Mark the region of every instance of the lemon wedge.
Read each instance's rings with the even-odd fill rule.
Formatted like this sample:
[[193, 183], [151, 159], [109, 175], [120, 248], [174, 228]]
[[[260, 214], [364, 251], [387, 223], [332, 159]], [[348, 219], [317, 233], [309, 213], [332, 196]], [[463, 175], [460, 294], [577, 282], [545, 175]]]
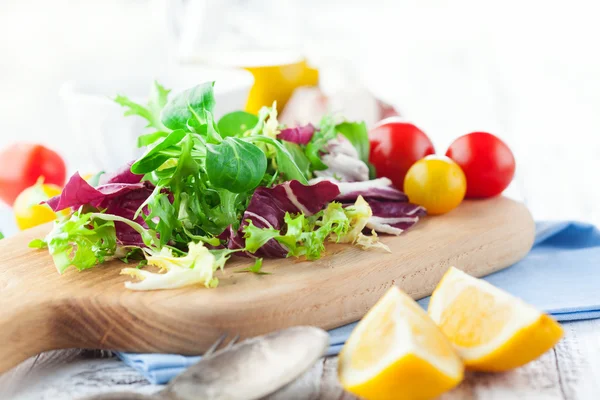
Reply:
[[463, 365], [451, 344], [419, 305], [396, 287], [392, 287], [366, 315], [354, 330], [339, 355], [338, 374], [343, 387], [348, 391], [366, 399], [430, 399], [435, 397], [457, 385], [463, 379]]
[[454, 345], [468, 369], [487, 371], [503, 371], [521, 366], [535, 359], [553, 347], [564, 334], [560, 325], [550, 317], [519, 299], [484, 281], [473, 277], [453, 267], [446, 273], [431, 296], [428, 313]]

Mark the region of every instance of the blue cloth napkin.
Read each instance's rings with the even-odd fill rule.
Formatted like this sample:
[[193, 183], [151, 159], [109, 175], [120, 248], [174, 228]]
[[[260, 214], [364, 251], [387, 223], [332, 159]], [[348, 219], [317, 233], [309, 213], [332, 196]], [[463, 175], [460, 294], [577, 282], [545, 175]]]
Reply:
[[[592, 225], [573, 222], [543, 222], [536, 225], [536, 238], [533, 249], [523, 260], [508, 268], [485, 277], [488, 282], [517, 296], [536, 307], [551, 314], [559, 321], [569, 321], [600, 318], [600, 253], [600, 232]], [[198, 361], [201, 357], [187, 357], [179, 355], [118, 353], [119, 357], [127, 364], [138, 370], [151, 382], [157, 384], [166, 383], [189, 366]], [[327, 355], [338, 354], [356, 323], [352, 323], [329, 331], [330, 345]], [[419, 300], [420, 305], [426, 308], [429, 301], [429, 297]]]

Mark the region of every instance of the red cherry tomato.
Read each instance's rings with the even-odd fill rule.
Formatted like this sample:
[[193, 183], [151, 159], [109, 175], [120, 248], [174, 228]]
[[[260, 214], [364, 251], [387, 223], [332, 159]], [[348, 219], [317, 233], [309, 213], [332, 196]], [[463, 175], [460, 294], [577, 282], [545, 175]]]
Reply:
[[64, 185], [66, 176], [66, 168], [63, 159], [54, 151], [38, 144], [20, 143], [16, 143], [0, 151], [0, 198], [8, 204], [12, 205], [17, 196], [25, 189], [35, 184], [39, 177], [43, 177], [46, 184], [53, 184], [61, 187]]
[[467, 182], [467, 188], [466, 197], [473, 198], [485, 198], [499, 195], [510, 183], [515, 173], [515, 160], [513, 154], [507, 145], [494, 135], [484, 132], [474, 132], [460, 137], [453, 142], [447, 150], [446, 155], [457, 163], [461, 167], [465, 174]]
[[370, 154], [369, 161], [374, 165], [378, 177], [388, 177], [398, 189], [402, 190], [405, 176], [410, 167], [417, 161], [435, 152], [433, 144], [426, 134], [414, 125], [404, 121], [398, 117], [392, 117], [383, 120], [376, 124], [369, 132], [370, 145]]

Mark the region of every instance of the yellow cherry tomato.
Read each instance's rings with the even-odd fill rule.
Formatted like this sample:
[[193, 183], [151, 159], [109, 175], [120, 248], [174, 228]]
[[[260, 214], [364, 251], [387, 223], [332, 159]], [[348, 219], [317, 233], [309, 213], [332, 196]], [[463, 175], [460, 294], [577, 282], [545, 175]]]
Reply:
[[21, 231], [56, 219], [58, 215], [68, 215], [69, 210], [64, 210], [56, 213], [46, 204], [39, 204], [44, 201], [61, 193], [61, 188], [52, 184], [44, 184], [41, 177], [36, 184], [22, 191], [17, 197], [13, 205], [17, 225]]
[[465, 175], [460, 166], [450, 159], [444, 156], [430, 155], [418, 161], [409, 168], [404, 181], [404, 190], [406, 194], [411, 202], [425, 207], [427, 211], [430, 215], [436, 215], [445, 213], [457, 207], [462, 201], [466, 192], [466, 180]]

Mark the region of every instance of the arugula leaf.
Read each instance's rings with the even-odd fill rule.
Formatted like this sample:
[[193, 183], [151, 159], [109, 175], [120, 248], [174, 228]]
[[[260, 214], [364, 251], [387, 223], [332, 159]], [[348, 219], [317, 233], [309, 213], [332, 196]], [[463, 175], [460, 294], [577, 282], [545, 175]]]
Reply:
[[167, 103], [168, 96], [170, 91], [161, 86], [158, 82], [155, 81], [151, 91], [149, 100], [147, 106], [144, 106], [131, 100], [127, 97], [122, 95], [117, 95], [113, 100], [127, 109], [124, 114], [126, 116], [137, 115], [149, 121], [147, 127], [155, 128], [160, 131], [165, 130], [165, 126], [161, 123], [160, 113], [162, 109]]
[[265, 272], [261, 271], [263, 260], [262, 258], [257, 258], [252, 266], [242, 269], [233, 272], [238, 273], [248, 272], [253, 273], [259, 275], [268, 275], [272, 273], [268, 272]]
[[206, 82], [186, 90], [178, 94], [170, 101], [166, 105], [162, 110], [161, 115], [161, 120], [164, 125], [171, 129], [187, 129], [187, 123], [193, 116], [204, 123], [207, 121], [202, 121], [204, 114], [204, 110], [212, 112], [215, 102], [213, 90], [214, 82]]
[[356, 149], [359, 155], [359, 157], [363, 162], [368, 163], [369, 157], [370, 144], [368, 136], [368, 131], [365, 122], [344, 122], [335, 126], [335, 130], [347, 138]]
[[283, 174], [286, 180], [297, 180], [304, 184], [308, 184], [308, 178], [296, 162], [294, 158], [282, 143], [275, 139], [264, 136], [251, 136], [244, 139], [250, 142], [262, 142], [274, 146], [276, 153], [277, 168], [281, 174]]
[[153, 171], [159, 168], [168, 160], [177, 154], [167, 151], [173, 149], [187, 134], [184, 130], [179, 129], [171, 132], [162, 142], [150, 149], [138, 160], [131, 166], [131, 171], [136, 174], [145, 174]]
[[253, 129], [259, 121], [258, 116], [244, 111], [235, 111], [224, 115], [218, 122], [218, 129], [222, 136], [233, 136], [240, 137], [247, 131]]
[[[154, 84], [151, 89], [148, 105], [148, 107], [154, 117], [160, 119], [160, 114], [162, 110], [168, 102], [168, 97], [171, 91], [170, 89], [167, 89], [161, 85], [156, 81], [154, 81]], [[159, 130], [161, 129], [157, 126], [156, 126]], [[161, 122], [160, 126], [163, 126]]]
[[246, 192], [255, 188], [260, 184], [267, 168], [267, 160], [263, 151], [253, 144], [237, 138], [227, 137], [219, 145], [207, 144], [206, 169], [210, 182], [214, 187], [226, 189], [234, 193], [239, 193]]

